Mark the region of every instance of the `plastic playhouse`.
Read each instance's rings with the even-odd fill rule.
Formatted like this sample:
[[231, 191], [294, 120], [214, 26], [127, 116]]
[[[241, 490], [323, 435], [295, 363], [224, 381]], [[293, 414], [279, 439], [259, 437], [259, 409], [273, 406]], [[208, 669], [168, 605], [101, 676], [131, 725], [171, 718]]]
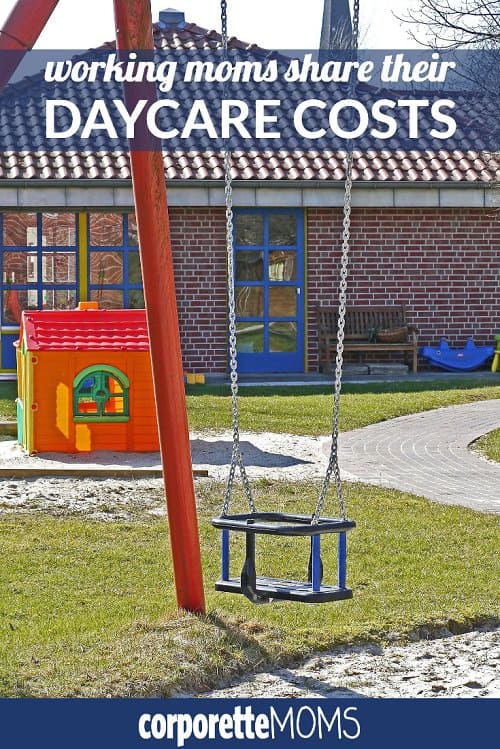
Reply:
[[159, 446], [145, 310], [99, 310], [90, 302], [73, 311], [45, 311], [23, 312], [19, 340], [17, 344], [17, 362], [19, 397], [17, 403], [18, 441], [29, 453], [46, 452], [71, 453], [96, 450], [131, 451], [157, 451]]

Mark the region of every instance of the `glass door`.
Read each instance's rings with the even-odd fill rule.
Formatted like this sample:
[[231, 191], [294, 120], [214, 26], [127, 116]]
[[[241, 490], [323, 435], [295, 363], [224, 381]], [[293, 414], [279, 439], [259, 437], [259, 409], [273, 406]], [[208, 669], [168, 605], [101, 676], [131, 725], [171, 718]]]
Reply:
[[235, 212], [235, 283], [239, 371], [246, 373], [273, 372], [304, 372], [304, 220], [302, 211], [289, 209], [241, 209]]

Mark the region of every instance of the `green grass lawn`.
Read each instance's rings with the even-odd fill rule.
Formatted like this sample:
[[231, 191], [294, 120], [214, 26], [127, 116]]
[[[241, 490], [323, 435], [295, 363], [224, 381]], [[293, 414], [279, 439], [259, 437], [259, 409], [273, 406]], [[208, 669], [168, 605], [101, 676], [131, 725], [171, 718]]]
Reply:
[[[500, 385], [484, 384], [484, 380], [472, 379], [456, 382], [441, 379], [436, 381], [357, 385], [345, 385], [342, 405], [341, 430], [347, 430], [396, 417], [440, 407], [500, 397]], [[282, 387], [276, 388], [241, 388], [240, 408], [242, 429], [249, 431], [285, 433], [309, 435], [328, 434], [331, 429], [332, 398], [331, 389], [313, 387], [301, 388]], [[192, 387], [188, 389], [187, 404], [190, 426], [192, 430], [217, 430], [230, 428], [230, 400], [227, 387]], [[0, 383], [0, 419], [15, 419], [16, 383]]]
[[[500, 385], [484, 385], [484, 380], [471, 379], [453, 383], [444, 379], [431, 382], [395, 383], [364, 385], [346, 385], [343, 392], [340, 427], [343, 431], [401, 416], [441, 407], [500, 397]], [[331, 392], [315, 388], [282, 388], [275, 390], [268, 388], [242, 388], [240, 402], [241, 428], [248, 431], [285, 433], [308, 435], [328, 434], [331, 430], [332, 398]], [[191, 388], [187, 397], [190, 428], [194, 430], [215, 429], [228, 429], [230, 425], [230, 400], [226, 389]]]
[[475, 448], [478, 450], [491, 460], [498, 462], [500, 462], [500, 429], [492, 432], [479, 439], [475, 444]]
[[[359, 527], [349, 536], [349, 581], [356, 593], [353, 601], [317, 606], [283, 603], [254, 607], [241, 597], [214, 593], [211, 586], [218, 575], [218, 537], [208, 519], [219, 511], [223, 488], [207, 481], [198, 485], [201, 538], [207, 589], [208, 616], [180, 615], [176, 608], [165, 522], [139, 514], [131, 522], [94, 522], [79, 517], [26, 514], [0, 515], [0, 696], [157, 696], [214, 685], [223, 677], [299, 658], [315, 650], [355, 641], [384, 640], [390, 632], [406, 634], [419, 629], [443, 626], [463, 628], [500, 617], [497, 592], [500, 569], [496, 554], [500, 538], [498, 518], [463, 509], [436, 505], [395, 491], [353, 486], [348, 506]], [[448, 381], [345, 387], [341, 428], [347, 429], [436, 407], [500, 397], [500, 388], [471, 380], [453, 384]], [[242, 391], [242, 429], [324, 435], [330, 431], [332, 399], [328, 391], [283, 389], [276, 392], [262, 388]], [[260, 572], [304, 579], [308, 556], [305, 540], [269, 540], [259, 550]], [[229, 399], [226, 390], [194, 389], [187, 398], [191, 429], [220, 429], [229, 427]], [[314, 505], [317, 486], [260, 482], [257, 488], [261, 506], [276, 509], [310, 511]], [[0, 383], [0, 418], [14, 418], [15, 384]], [[334, 554], [325, 542], [324, 559], [326, 572], [334, 579]], [[238, 547], [234, 572], [240, 573], [243, 546]]]
[[8, 382], [0, 382], [0, 420], [12, 420], [16, 419], [16, 410], [15, 399], [17, 396], [17, 382], [6, 381]]
[[[283, 662], [342, 643], [361, 641], [382, 641], [392, 632], [407, 634], [418, 629], [445, 626], [458, 629], [499, 618], [498, 594], [500, 529], [498, 518], [461, 508], [441, 506], [397, 492], [359, 486], [350, 488], [349, 509], [359, 526], [350, 534], [348, 579], [356, 594], [352, 601], [320, 605], [281, 603], [255, 607], [240, 596], [217, 594], [211, 589], [219, 569], [218, 535], [208, 520], [220, 507], [222, 487], [206, 482], [198, 484], [201, 537], [209, 614], [203, 618], [177, 613], [165, 521], [144, 516], [133, 522], [94, 522], [75, 517], [21, 514], [3, 516], [0, 521], [0, 696], [157, 696], [214, 685], [223, 677]], [[304, 578], [309, 553], [303, 539], [263, 539], [259, 554], [260, 572]], [[261, 482], [256, 487], [260, 505], [289, 511], [314, 507], [317, 486]], [[335, 578], [332, 537], [324, 542], [325, 581]], [[239, 572], [243, 554], [235, 551], [235, 571]]]

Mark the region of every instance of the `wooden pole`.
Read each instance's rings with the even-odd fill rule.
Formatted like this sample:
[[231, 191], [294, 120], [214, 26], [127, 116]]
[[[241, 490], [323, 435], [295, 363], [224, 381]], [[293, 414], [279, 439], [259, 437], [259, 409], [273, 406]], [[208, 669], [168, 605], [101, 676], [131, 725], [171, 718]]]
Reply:
[[[204, 612], [205, 608], [201, 562], [186, 406], [168, 213], [166, 184], [161, 143], [150, 138], [143, 127], [139, 144], [131, 144], [130, 153], [140, 252], [150, 343], [157, 415], [168, 512], [171, 545], [178, 605], [184, 609], [195, 612]], [[114, 0], [117, 47], [123, 53], [134, 50], [154, 51], [150, 0]], [[147, 98], [150, 103], [156, 101], [156, 90], [153, 83], [125, 85], [125, 98], [128, 102], [138, 98]]]
[[[157, 415], [169, 521], [177, 600], [180, 607], [193, 612], [204, 612], [205, 608], [200, 551], [186, 407], [168, 215], [166, 187], [161, 146], [151, 140], [146, 151], [132, 149], [130, 154], [150, 343]], [[18, 0], [0, 34], [0, 51], [12, 51], [12, 57], [0, 65], [0, 92], [8, 82], [27, 51], [32, 48], [57, 5], [59, 0]], [[153, 50], [151, 0], [114, 0], [117, 42], [118, 50]], [[141, 83], [141, 91], [152, 103], [156, 98], [156, 90], [152, 84], [146, 88]], [[134, 85], [125, 88], [125, 97], [134, 98]]]
[[0, 91], [5, 87], [22, 60], [26, 52], [32, 48], [38, 39], [58, 3], [58, 0], [18, 0], [0, 32], [0, 52], [10, 52], [10, 54], [3, 54], [0, 66]]

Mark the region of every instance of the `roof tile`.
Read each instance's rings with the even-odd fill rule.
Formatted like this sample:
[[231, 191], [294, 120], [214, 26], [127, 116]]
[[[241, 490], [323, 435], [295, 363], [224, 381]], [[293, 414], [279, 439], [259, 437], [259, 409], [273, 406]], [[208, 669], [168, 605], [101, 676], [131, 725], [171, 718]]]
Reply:
[[111, 311], [99, 310], [74, 310], [68, 311], [54, 310], [56, 311], [23, 312], [21, 335], [25, 334], [27, 347], [29, 351], [96, 350], [114, 351], [119, 350], [142, 351], [150, 350], [145, 310], [115, 310]]

